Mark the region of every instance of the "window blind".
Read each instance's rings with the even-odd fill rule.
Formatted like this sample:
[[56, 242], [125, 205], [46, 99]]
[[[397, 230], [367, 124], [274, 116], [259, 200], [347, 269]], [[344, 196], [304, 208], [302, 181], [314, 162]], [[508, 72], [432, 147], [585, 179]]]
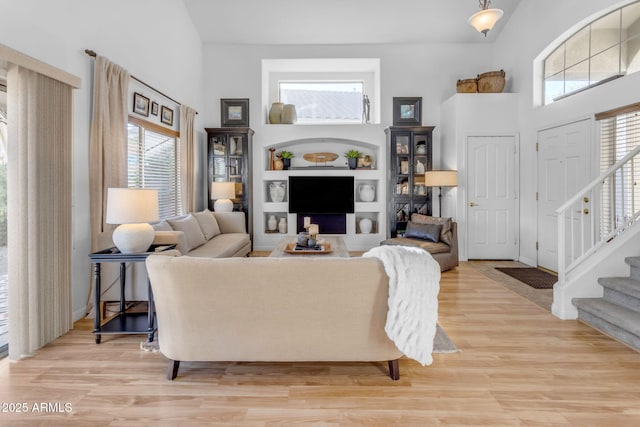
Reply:
[[181, 199], [179, 145], [179, 139], [168, 131], [166, 133], [157, 127], [151, 130], [138, 120], [134, 123], [130, 120], [128, 124], [128, 187], [133, 188], [145, 188], [158, 190], [160, 220], [181, 214]]
[[[602, 236], [606, 236], [633, 216], [640, 207], [640, 159], [634, 158], [603, 182], [603, 186], [601, 206], [601, 226]], [[640, 144], [640, 103], [596, 115], [600, 125], [600, 174], [604, 173], [618, 161]]]

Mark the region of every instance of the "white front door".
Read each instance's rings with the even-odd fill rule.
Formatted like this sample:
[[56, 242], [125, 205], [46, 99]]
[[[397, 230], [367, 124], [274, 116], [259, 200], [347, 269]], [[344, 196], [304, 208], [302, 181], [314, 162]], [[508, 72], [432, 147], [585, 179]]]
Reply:
[[517, 154], [515, 136], [490, 136], [488, 137], [468, 137], [467, 142], [468, 162], [467, 185], [468, 192], [467, 203], [467, 213], [468, 259], [518, 259], [519, 250], [517, 228], [517, 191], [516, 166]]
[[[558, 266], [558, 239], [556, 211], [562, 204], [590, 182], [591, 177], [590, 168], [590, 149], [591, 120], [583, 120], [538, 132], [538, 266], [557, 272]], [[577, 212], [573, 222], [579, 219], [581, 212]], [[589, 233], [588, 227], [583, 231]], [[571, 224], [566, 224], [568, 230]]]

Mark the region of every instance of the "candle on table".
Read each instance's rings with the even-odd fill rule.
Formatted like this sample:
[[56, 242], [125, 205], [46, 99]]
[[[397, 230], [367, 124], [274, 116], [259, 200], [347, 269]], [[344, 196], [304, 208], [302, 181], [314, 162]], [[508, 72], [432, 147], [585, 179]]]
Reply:
[[304, 217], [304, 228], [308, 228], [310, 226], [310, 222], [311, 218], [309, 217]]
[[315, 237], [319, 232], [319, 228], [318, 224], [310, 224], [309, 227], [309, 232], [310, 236], [314, 236]]

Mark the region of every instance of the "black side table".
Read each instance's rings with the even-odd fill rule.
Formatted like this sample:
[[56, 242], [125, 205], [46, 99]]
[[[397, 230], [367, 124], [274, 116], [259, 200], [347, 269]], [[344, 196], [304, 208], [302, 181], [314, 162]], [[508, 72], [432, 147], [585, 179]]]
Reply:
[[[125, 283], [126, 279], [126, 262], [144, 262], [149, 255], [167, 250], [174, 249], [176, 245], [171, 245], [151, 245], [148, 252], [136, 254], [123, 254], [115, 247], [89, 254], [90, 259], [93, 264], [95, 317], [93, 331], [96, 343], [101, 343], [101, 334], [148, 334], [148, 341], [152, 343], [156, 331], [155, 322], [155, 309], [150, 281], [147, 281], [148, 291], [148, 306], [147, 313], [126, 313]], [[101, 266], [102, 262], [120, 262], [120, 309], [119, 314], [101, 326], [101, 312], [100, 308], [101, 288]]]

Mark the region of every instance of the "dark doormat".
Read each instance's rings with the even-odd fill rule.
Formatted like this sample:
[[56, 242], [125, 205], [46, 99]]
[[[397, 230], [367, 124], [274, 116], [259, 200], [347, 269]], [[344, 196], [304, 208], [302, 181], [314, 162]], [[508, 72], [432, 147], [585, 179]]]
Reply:
[[557, 276], [554, 275], [537, 268], [518, 268], [496, 267], [496, 269], [536, 289], [552, 289], [554, 284], [557, 282]]

